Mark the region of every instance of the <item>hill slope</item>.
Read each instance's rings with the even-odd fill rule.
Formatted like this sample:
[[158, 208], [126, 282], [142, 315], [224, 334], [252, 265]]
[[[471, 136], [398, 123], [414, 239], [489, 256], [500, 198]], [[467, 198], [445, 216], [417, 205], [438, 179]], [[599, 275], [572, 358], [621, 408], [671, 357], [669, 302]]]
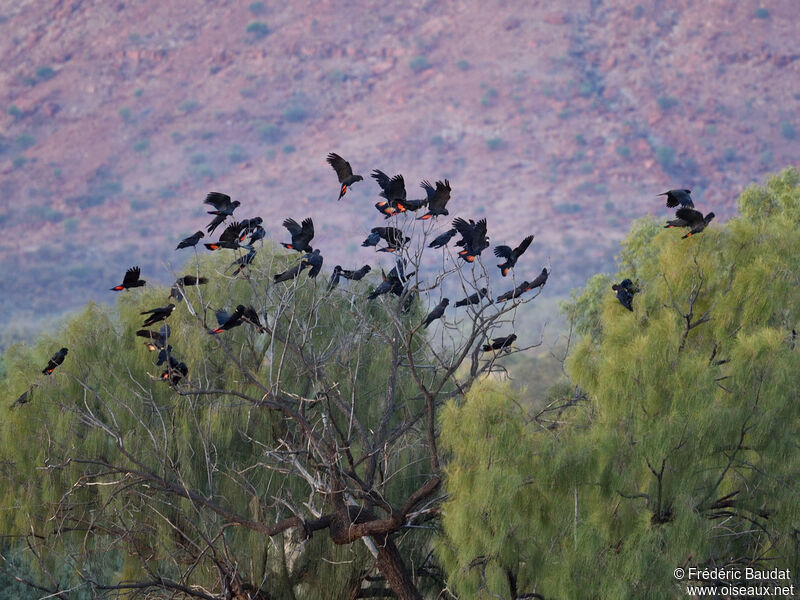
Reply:
[[488, 218], [493, 243], [516, 240], [529, 231], [537, 235], [528, 264], [534, 274], [549, 257], [555, 267], [553, 283], [564, 291], [607, 263], [631, 218], [650, 213], [667, 214], [654, 194], [671, 187], [691, 187], [699, 205], [724, 218], [733, 212], [733, 199], [747, 183], [798, 159], [800, 41], [796, 35], [796, 4], [790, 0], [772, 2], [767, 11], [756, 2], [643, 2], [636, 6], [617, 0], [557, 4], [516, 1], [485, 3], [410, 2], [401, 8], [358, 0], [272, 7], [266, 3], [123, 1], [28, 2], [15, 2], [0, 13], [0, 242], [0, 279], [11, 282], [0, 301], [0, 312], [20, 323], [111, 296], [107, 291], [131, 264], [140, 264], [147, 278], [164, 281], [184, 257], [172, 252], [176, 241], [208, 223], [201, 204], [208, 190], [222, 190], [243, 202], [237, 216], [262, 215], [273, 234], [284, 217], [315, 216], [320, 246], [330, 264], [371, 260], [374, 256], [358, 247], [362, 234], [382, 221], [372, 207], [378, 187], [370, 180], [359, 184], [337, 205], [335, 176], [323, 159], [330, 150], [345, 155], [364, 176], [374, 168], [405, 175], [411, 197], [421, 197], [418, 180], [448, 177], [454, 188], [451, 214]]

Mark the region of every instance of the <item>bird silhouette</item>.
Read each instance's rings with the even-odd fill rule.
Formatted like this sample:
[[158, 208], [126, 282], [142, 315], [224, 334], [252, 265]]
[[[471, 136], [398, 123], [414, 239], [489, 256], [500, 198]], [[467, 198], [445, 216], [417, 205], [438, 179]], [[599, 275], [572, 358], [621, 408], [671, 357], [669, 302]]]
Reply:
[[118, 291], [135, 287], [140, 287], [145, 285], [147, 281], [139, 279], [141, 271], [139, 266], [128, 268], [121, 284], [109, 289], [113, 291]]
[[341, 186], [339, 196], [336, 201], [340, 200], [346, 193], [350, 186], [359, 181], [363, 181], [362, 175], [354, 175], [350, 163], [334, 152], [330, 152], [327, 157], [327, 161], [336, 173]]

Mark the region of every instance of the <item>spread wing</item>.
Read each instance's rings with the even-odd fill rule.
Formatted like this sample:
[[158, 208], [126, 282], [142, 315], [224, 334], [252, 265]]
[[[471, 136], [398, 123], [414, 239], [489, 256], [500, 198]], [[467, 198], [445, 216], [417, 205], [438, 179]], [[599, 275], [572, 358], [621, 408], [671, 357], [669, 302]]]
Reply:
[[469, 223], [462, 218], [458, 217], [453, 221], [452, 225], [461, 236], [466, 240], [471, 240], [475, 226], [474, 222], [470, 221]]
[[141, 271], [140, 272], [140, 267], [136, 266], [127, 270], [123, 280], [123, 285], [131, 285], [137, 282], [139, 279]]
[[534, 237], [533, 235], [530, 235], [523, 239], [523, 241], [514, 250], [514, 254], [518, 257], [522, 255], [527, 249], [533, 241]]
[[442, 211], [450, 199], [451, 188], [448, 180], [436, 182], [436, 189], [432, 199], [429, 194], [429, 203], [431, 207]]
[[302, 226], [301, 231], [304, 237], [309, 241], [314, 237], [314, 227], [313, 222], [311, 218], [307, 218], [302, 221]]
[[289, 231], [292, 236], [298, 235], [302, 230], [301, 226], [293, 219], [288, 218], [283, 221], [282, 225]]
[[478, 248], [485, 243], [487, 232], [487, 223], [486, 218], [479, 220], [473, 230], [473, 244], [474, 248]]
[[220, 241], [223, 241], [235, 243], [239, 241], [239, 235], [243, 227], [241, 223], [237, 222], [233, 222], [224, 230], [220, 237]]
[[494, 252], [495, 256], [507, 259], [507, 260], [512, 258], [512, 250], [509, 246], [505, 245], [501, 245], [494, 248]]
[[350, 163], [337, 154], [335, 153], [329, 153], [327, 157], [327, 161], [336, 172], [339, 182], [342, 183], [352, 176], [353, 172]]
[[390, 201], [406, 201], [406, 193], [403, 176], [399, 173], [391, 179], [381, 195]]
[[423, 180], [420, 185], [425, 191], [427, 196], [427, 200], [430, 202], [433, 198], [436, 191], [434, 187], [427, 180]]
[[214, 206], [216, 210], [221, 211], [228, 209], [231, 205], [231, 199], [228, 195], [217, 192], [209, 192], [204, 203]]
[[696, 225], [704, 221], [702, 213], [696, 210], [689, 208], [683, 207], [676, 210], [676, 217], [686, 222], [691, 226]]
[[388, 188], [390, 182], [390, 178], [383, 172], [377, 169], [375, 169], [371, 175], [372, 178], [375, 179], [384, 192], [386, 192]]

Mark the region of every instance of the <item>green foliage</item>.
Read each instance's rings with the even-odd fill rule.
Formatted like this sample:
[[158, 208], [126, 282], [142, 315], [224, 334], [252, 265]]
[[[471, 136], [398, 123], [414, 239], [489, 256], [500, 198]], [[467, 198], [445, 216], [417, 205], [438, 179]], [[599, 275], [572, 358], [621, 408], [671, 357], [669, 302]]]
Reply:
[[76, 232], [78, 228], [79, 224], [79, 220], [75, 217], [66, 218], [63, 222], [65, 234], [71, 234]]
[[269, 28], [266, 23], [258, 21], [249, 23], [245, 31], [251, 36], [251, 41], [258, 41], [266, 37], [270, 32]]
[[289, 101], [289, 104], [284, 111], [283, 115], [286, 120], [292, 123], [298, 123], [303, 121], [309, 116], [308, 99], [305, 95], [301, 93], [293, 94]]
[[277, 125], [270, 123], [266, 123], [258, 126], [257, 132], [259, 139], [264, 142], [271, 144], [275, 144], [282, 140], [285, 134]]
[[138, 139], [133, 145], [132, 148], [136, 153], [142, 153], [146, 152], [149, 148], [149, 139], [145, 137]]
[[486, 144], [487, 148], [491, 151], [495, 151], [502, 150], [506, 148], [506, 144], [504, 140], [500, 137], [493, 137], [486, 140]]
[[756, 9], [754, 13], [754, 16], [759, 19], [765, 19], [769, 18], [770, 14], [768, 10], [768, 9], [761, 7], [757, 9]]
[[16, 145], [23, 151], [28, 149], [35, 145], [36, 141], [34, 137], [29, 134], [22, 134], [16, 138]]
[[660, 146], [656, 148], [656, 158], [658, 162], [665, 171], [669, 171], [673, 167], [675, 159], [675, 150], [670, 146]]
[[432, 67], [432, 65], [428, 59], [425, 55], [419, 55], [411, 59], [409, 65], [413, 73], [419, 73], [423, 71]]
[[678, 99], [674, 97], [670, 96], [660, 96], [657, 100], [658, 105], [661, 110], [666, 111], [670, 110], [678, 105]]
[[55, 70], [49, 66], [41, 66], [36, 69], [36, 77], [41, 81], [46, 81], [53, 78], [56, 74]]
[[130, 107], [124, 106], [119, 109], [119, 115], [122, 120], [126, 123], [130, 123], [132, 120], [132, 112]]
[[244, 162], [249, 158], [244, 148], [239, 145], [233, 145], [230, 149], [228, 153], [228, 158], [230, 162], [236, 164]]
[[493, 88], [488, 88], [484, 93], [481, 98], [480, 102], [482, 106], [487, 107], [491, 106], [494, 104], [498, 94], [497, 90]]
[[11, 116], [16, 120], [20, 119], [25, 115], [19, 107], [13, 104], [7, 109], [7, 113]]
[[797, 137], [796, 130], [790, 121], [783, 121], [780, 126], [780, 130], [781, 134], [785, 139], [789, 140], [793, 140]]
[[193, 113], [200, 109], [200, 103], [194, 100], [188, 99], [180, 103], [178, 109], [187, 114]]
[[328, 72], [327, 79], [330, 83], [335, 84], [339, 84], [344, 82], [349, 78], [346, 72], [339, 69], [335, 69]]
[[540, 531], [546, 520], [551, 500], [546, 492], [547, 482], [541, 478], [531, 481], [526, 477], [544, 462], [546, 456], [517, 451], [531, 446], [533, 441], [524, 423], [524, 414], [508, 387], [487, 381], [473, 386], [460, 405], [451, 401], [441, 416], [443, 450], [451, 455], [446, 471], [448, 490], [452, 498], [444, 505], [442, 523], [448, 538], [438, 547], [438, 553], [456, 593], [462, 598], [508, 597], [507, 566], [525, 561], [516, 571], [518, 590], [532, 589], [543, 566], [544, 552], [531, 553], [531, 541], [539, 539]]
[[[800, 395], [796, 383], [798, 352], [794, 331], [800, 328], [800, 254], [800, 170], [788, 169], [762, 186], [748, 188], [739, 199], [740, 216], [687, 239], [648, 220], [637, 222], [623, 245], [616, 276], [596, 275], [564, 305], [566, 314], [580, 338], [567, 363], [567, 372], [580, 391], [576, 396], [564, 384], [555, 389], [547, 408], [531, 418], [516, 404], [517, 394], [491, 383], [470, 391], [462, 405], [450, 404], [442, 417], [442, 442], [452, 457], [447, 470], [449, 498], [443, 516], [444, 534], [439, 551], [451, 585], [462, 598], [511, 597], [512, 581], [519, 594], [536, 592], [547, 598], [679, 598], [686, 593], [672, 575], [675, 567], [788, 568], [797, 586], [800, 472], [797, 438], [800, 433]], [[610, 286], [626, 276], [639, 286], [631, 313], [620, 306]]]
[[266, 13], [266, 6], [264, 2], [260, 1], [256, 1], [251, 3], [248, 7], [248, 9], [252, 14], [256, 15], [260, 15]]
[[[14, 345], [4, 355], [9, 375], [0, 382], [0, 398], [14, 398], [37, 383], [31, 401], [10, 411], [6, 404], [0, 426], [0, 469], [7, 484], [0, 487], [0, 532], [43, 535], [32, 540], [44, 554], [45, 566], [52, 569], [71, 556], [62, 584], [77, 584], [76, 572], [89, 570], [107, 582], [145, 577], [144, 566], [166, 577], [174, 576], [197, 548], [223, 535], [227, 559], [248, 567], [243, 576], [254, 582], [269, 581], [269, 593], [277, 598], [336, 600], [347, 596], [348, 585], [374, 562], [362, 544], [336, 546], [323, 531], [307, 541], [291, 531], [271, 539], [231, 523], [194, 502], [159, 491], [161, 476], [178, 483], [245, 517], [267, 524], [293, 516], [291, 504], [275, 502], [277, 496], [307, 500], [310, 490], [306, 480], [271, 457], [276, 449], [299, 434], [280, 410], [270, 409], [269, 382], [297, 396], [293, 410], [303, 410], [316, 432], [330, 426], [347, 430], [350, 410], [376, 431], [387, 401], [385, 375], [392, 348], [384, 340], [394, 331], [388, 302], [365, 300], [368, 281], [351, 284], [357, 292], [355, 303], [347, 294], [324, 295], [325, 282], [302, 277], [290, 284], [267, 285], [269, 274], [287, 268], [296, 257], [277, 254], [266, 245], [250, 268], [257, 277], [232, 279], [214, 273], [230, 272], [231, 255], [203, 257], [196, 268], [211, 279], [202, 290], [186, 290], [194, 306], [234, 308], [238, 302], [253, 304], [277, 332], [267, 336], [246, 325], [213, 337], [206, 328], [216, 323], [212, 309], [194, 318], [183, 301], [169, 319], [173, 354], [189, 366], [189, 383], [178, 392], [162, 381], [154, 357], [134, 333], [142, 324], [141, 310], [164, 305], [168, 290], [154, 286], [120, 294], [115, 308], [90, 304], [63, 327], [49, 330], [32, 346]], [[426, 473], [416, 444], [397, 443], [381, 468], [397, 473], [380, 487], [387, 501], [399, 505]], [[348, 403], [348, 411], [326, 423], [316, 403], [324, 400], [313, 364], [294, 359], [277, 334], [302, 342], [309, 361], [325, 354], [325, 370]], [[417, 414], [424, 406], [410, 374], [402, 371], [395, 382], [398, 408], [385, 425], [390, 431], [402, 421], [403, 413]], [[201, 554], [191, 580], [212, 590], [220, 576], [213, 562]], [[70, 348], [66, 361], [48, 378], [38, 371], [61, 345]], [[155, 474], [155, 479], [116, 475], [97, 465], [100, 460]], [[88, 537], [79, 530], [90, 521], [100, 529]], [[422, 317], [416, 307], [405, 318], [416, 324]], [[427, 539], [431, 534], [408, 532], [405, 539]], [[65, 528], [56, 536], [51, 519], [56, 518]], [[315, 509], [330, 510], [324, 495]], [[360, 438], [354, 436], [351, 451], [357, 453]], [[426, 555], [412, 556], [421, 563]], [[364, 463], [356, 469], [363, 476]]]
[[466, 60], [464, 59], [460, 59], [456, 64], [459, 70], [464, 71], [468, 70], [470, 67], [470, 63]]

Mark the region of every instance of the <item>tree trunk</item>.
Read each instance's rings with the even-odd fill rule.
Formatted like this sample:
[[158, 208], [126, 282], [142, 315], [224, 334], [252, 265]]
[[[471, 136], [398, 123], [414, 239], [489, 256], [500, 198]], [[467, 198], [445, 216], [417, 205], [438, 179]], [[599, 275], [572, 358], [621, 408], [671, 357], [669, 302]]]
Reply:
[[401, 600], [423, 600], [406, 568], [398, 549], [390, 538], [387, 536], [382, 539], [377, 537], [372, 538], [378, 549], [378, 556], [375, 564], [385, 578], [387, 583]]

